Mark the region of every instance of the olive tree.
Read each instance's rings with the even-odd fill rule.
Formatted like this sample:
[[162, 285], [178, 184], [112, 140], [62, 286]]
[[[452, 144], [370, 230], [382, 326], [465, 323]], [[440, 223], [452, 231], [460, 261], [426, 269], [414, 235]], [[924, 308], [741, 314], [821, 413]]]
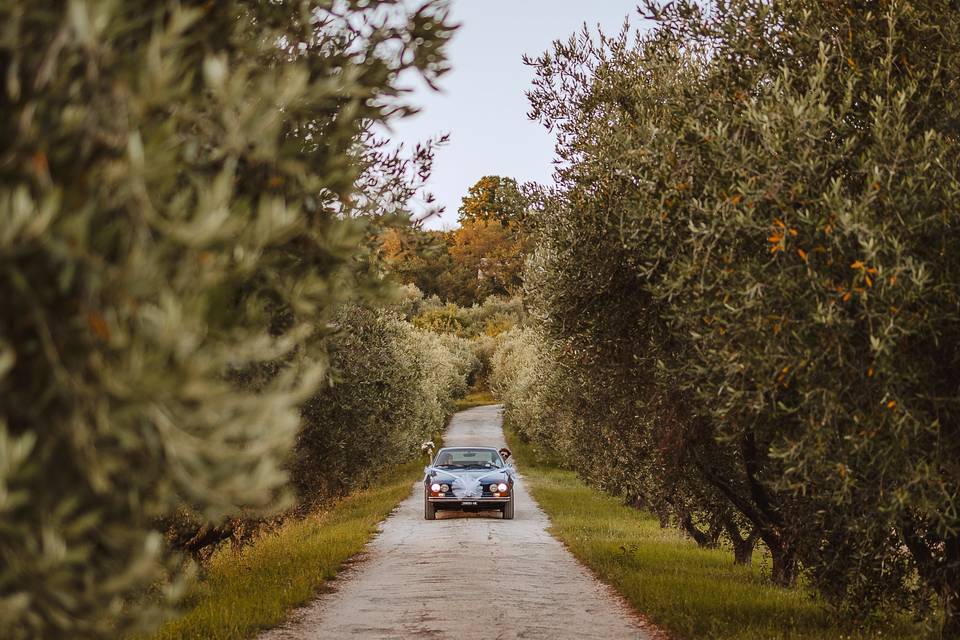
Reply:
[[289, 466], [292, 480], [304, 505], [320, 502], [366, 485], [383, 467], [408, 462], [419, 453], [421, 443], [442, 431], [453, 412], [455, 400], [466, 393], [467, 378], [477, 364], [465, 339], [452, 336], [442, 336], [415, 327], [389, 308], [369, 308], [348, 304], [335, 315], [336, 334], [331, 337], [330, 382], [303, 405], [303, 421]]
[[880, 603], [923, 607], [925, 592], [939, 595], [947, 637], [958, 633], [958, 536], [957, 330], [956, 221], [960, 168], [957, 70], [960, 66], [960, 10], [938, 2], [833, 3], [733, 1], [704, 7], [684, 1], [646, 9], [657, 25], [647, 36], [570, 40], [535, 62], [539, 79], [532, 93], [535, 115], [559, 132], [559, 181], [543, 216], [541, 283], [533, 292], [546, 326], [556, 337], [575, 336], [589, 347], [606, 338], [652, 369], [652, 396], [667, 400], [661, 414], [676, 420], [685, 470], [723, 495], [756, 529], [773, 554], [775, 579], [789, 584], [800, 561], [828, 597], [862, 611]]
[[[625, 34], [596, 46], [586, 35], [556, 44], [553, 52], [536, 62], [539, 78], [533, 94], [534, 113], [558, 133], [560, 167], [555, 188], [544, 193], [535, 225], [536, 249], [525, 273], [527, 300], [548, 338], [559, 343], [563, 374], [580, 392], [560, 394], [579, 427], [580, 452], [594, 453], [600, 466], [590, 474], [598, 484], [616, 489], [630, 501], [653, 509], [664, 523], [673, 520], [705, 544], [714, 544], [720, 531], [726, 530], [741, 562], [746, 561], [754, 538], [751, 530], [763, 531], [774, 554], [775, 578], [784, 584], [793, 580], [796, 554], [786, 538], [797, 534], [773, 521], [785, 509], [759, 488], [741, 463], [740, 445], [718, 442], [715, 427], [688, 390], [676, 384], [675, 375], [688, 369], [694, 341], [668, 317], [671, 301], [660, 299], [651, 284], [662, 264], [682, 250], [682, 243], [672, 244], [649, 236], [661, 221], [659, 206], [661, 180], [638, 178], [628, 172], [638, 164], [665, 162], [666, 151], [638, 150], [639, 143], [674, 145], [676, 131], [670, 128], [695, 72], [693, 53], [678, 54], [675, 46], [659, 52], [651, 43], [639, 51], [631, 49]], [[741, 507], [751, 510], [744, 532], [736, 525], [745, 520], [723, 491], [743, 499]], [[710, 536], [702, 537], [694, 519], [710, 524]], [[766, 511], [750, 508], [755, 499]], [[672, 179], [674, 166], [663, 170]]]
[[[282, 505], [283, 467], [299, 424], [298, 405], [312, 393], [324, 374], [323, 342], [332, 308], [366, 285], [354, 261], [364, 236], [364, 223], [353, 215], [364, 203], [398, 201], [408, 180], [385, 178], [363, 194], [357, 183], [375, 164], [401, 169], [369, 143], [371, 126], [409, 111], [398, 99], [397, 75], [410, 69], [431, 80], [443, 70], [442, 46], [450, 32], [435, 2], [413, 13], [397, 2], [23, 2], [4, 0], [0, 4], [0, 433], [0, 626], [3, 637], [117, 637], [130, 628], [149, 626], [180, 589], [174, 558], [165, 552], [156, 522], [185, 504], [212, 520], [239, 507], [270, 510]], [[161, 598], [141, 598], [149, 585], [161, 585]]]

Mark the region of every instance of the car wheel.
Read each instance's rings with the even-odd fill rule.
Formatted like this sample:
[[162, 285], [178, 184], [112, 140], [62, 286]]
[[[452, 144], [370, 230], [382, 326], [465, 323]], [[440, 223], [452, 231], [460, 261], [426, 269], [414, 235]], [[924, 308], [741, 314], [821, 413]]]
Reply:
[[427, 496], [425, 491], [424, 502], [424, 518], [427, 520], [436, 520], [436, 506], [428, 500]]
[[512, 496], [508, 503], [504, 506], [503, 511], [503, 519], [514, 519], [514, 504], [515, 500]]

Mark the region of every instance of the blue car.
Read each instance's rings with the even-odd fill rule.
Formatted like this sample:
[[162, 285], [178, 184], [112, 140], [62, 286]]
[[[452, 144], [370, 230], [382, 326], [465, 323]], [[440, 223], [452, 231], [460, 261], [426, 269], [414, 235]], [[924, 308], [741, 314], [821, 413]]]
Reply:
[[424, 517], [428, 520], [435, 520], [437, 511], [448, 510], [471, 512], [496, 510], [501, 512], [504, 519], [514, 519], [514, 468], [506, 463], [504, 455], [510, 455], [505, 449], [503, 454], [494, 447], [447, 447], [439, 450], [431, 465], [425, 467], [424, 488]]

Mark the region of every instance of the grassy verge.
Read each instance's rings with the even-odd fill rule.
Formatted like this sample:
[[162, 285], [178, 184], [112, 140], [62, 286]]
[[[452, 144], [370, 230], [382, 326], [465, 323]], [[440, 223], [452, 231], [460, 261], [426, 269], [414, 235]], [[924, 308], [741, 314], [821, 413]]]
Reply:
[[675, 638], [759, 640], [780, 639], [820, 639], [825, 640], [879, 638], [918, 639], [926, 637], [921, 630], [905, 620], [888, 621], [872, 630], [843, 629], [803, 588], [786, 590], [774, 587], [764, 580], [764, 560], [756, 557], [754, 567], [734, 567], [730, 551], [702, 549], [674, 529], [661, 529], [655, 516], [622, 505], [619, 500], [585, 485], [573, 474], [537, 457], [537, 452], [508, 431], [507, 439], [532, 493], [551, 520], [551, 533], [563, 542], [575, 556], [604, 581], [616, 588], [635, 608]]
[[488, 390], [473, 391], [465, 397], [456, 401], [456, 410], [460, 411], [478, 406], [488, 405], [498, 403]]
[[423, 461], [417, 461], [397, 468], [383, 476], [386, 480], [374, 488], [357, 492], [337, 503], [328, 511], [286, 523], [276, 532], [263, 536], [237, 553], [227, 547], [212, 557], [204, 580], [196, 585], [190, 597], [192, 608], [183, 616], [164, 625], [155, 636], [155, 640], [194, 639], [243, 639], [284, 622], [291, 609], [307, 603], [321, 591], [327, 581], [334, 577], [348, 559], [360, 552], [376, 530], [377, 526], [410, 491], [412, 483], [422, 473]]

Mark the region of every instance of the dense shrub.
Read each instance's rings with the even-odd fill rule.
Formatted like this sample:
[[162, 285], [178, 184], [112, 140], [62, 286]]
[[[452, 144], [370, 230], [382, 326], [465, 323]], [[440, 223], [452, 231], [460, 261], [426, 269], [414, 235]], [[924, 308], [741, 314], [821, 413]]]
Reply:
[[406, 462], [419, 453], [421, 443], [443, 430], [454, 409], [454, 401], [466, 393], [468, 376], [476, 364], [464, 340], [417, 329], [391, 310], [350, 306], [339, 312], [335, 321], [339, 331], [331, 341], [333, 380], [303, 406], [303, 421], [290, 467], [291, 477], [305, 505], [342, 494], [369, 481], [384, 466]]
[[410, 318], [416, 326], [440, 333], [449, 333], [468, 338], [473, 338], [482, 336], [495, 337], [507, 331], [522, 322], [524, 318], [523, 304], [521, 298], [503, 298], [496, 296], [489, 296], [480, 304], [464, 307], [451, 303], [443, 304], [435, 297], [426, 298]]
[[521, 299], [517, 297], [508, 299], [492, 296], [486, 298], [482, 304], [475, 304], [469, 307], [460, 307], [452, 303], [442, 304], [434, 295], [422, 302], [410, 317], [414, 325], [423, 329], [438, 333], [468, 338], [470, 347], [477, 364], [470, 376], [469, 383], [471, 387], [481, 389], [488, 387], [491, 368], [491, 361], [501, 335], [520, 325], [523, 321], [525, 314]]
[[788, 585], [803, 565], [826, 597], [858, 614], [895, 604], [923, 612], [930, 592], [939, 596], [948, 638], [960, 634], [960, 500], [957, 351], [960, 311], [957, 270], [960, 102], [960, 10], [942, 2], [833, 3], [733, 1], [704, 8], [690, 1], [647, 7], [657, 26], [643, 37], [573, 38], [534, 62], [539, 76], [531, 96], [535, 115], [559, 133], [557, 186], [543, 195], [535, 231], [537, 245], [524, 278], [528, 304], [548, 352], [555, 355], [554, 374], [536, 374], [556, 390], [537, 393], [565, 416], [554, 424], [584, 458], [614, 456], [633, 469], [639, 493], [667, 501], [678, 520], [690, 509], [703, 524], [734, 514], [733, 523], [758, 532], [773, 556], [773, 578]]
[[333, 308], [361, 288], [356, 258], [366, 231], [356, 213], [395, 207], [409, 196], [411, 166], [371, 145], [367, 127], [405, 112], [393, 82], [406, 69], [433, 77], [443, 68], [439, 48], [450, 33], [432, 4], [411, 15], [393, 2], [24, 2], [0, 1], [0, 396], [0, 635], [6, 638], [121, 637], [127, 629], [155, 622], [163, 598], [134, 603], [150, 584], [164, 584], [162, 596], [175, 596], [179, 581], [161, 582], [170, 563], [155, 523], [185, 504], [210, 521], [241, 506], [259, 510], [284, 504], [277, 493], [287, 480], [282, 468], [299, 424], [298, 404], [313, 392], [322, 375], [324, 329]]
[[504, 404], [504, 424], [514, 430], [524, 441], [547, 446], [550, 452], [569, 452], [570, 448], [564, 447], [559, 439], [565, 432], [557, 428], [556, 421], [558, 415], [549, 413], [554, 406], [545, 395], [555, 390], [558, 381], [542, 378], [556, 372], [559, 364], [552, 359], [541, 337], [531, 329], [519, 327], [501, 336], [491, 360], [490, 390]]

